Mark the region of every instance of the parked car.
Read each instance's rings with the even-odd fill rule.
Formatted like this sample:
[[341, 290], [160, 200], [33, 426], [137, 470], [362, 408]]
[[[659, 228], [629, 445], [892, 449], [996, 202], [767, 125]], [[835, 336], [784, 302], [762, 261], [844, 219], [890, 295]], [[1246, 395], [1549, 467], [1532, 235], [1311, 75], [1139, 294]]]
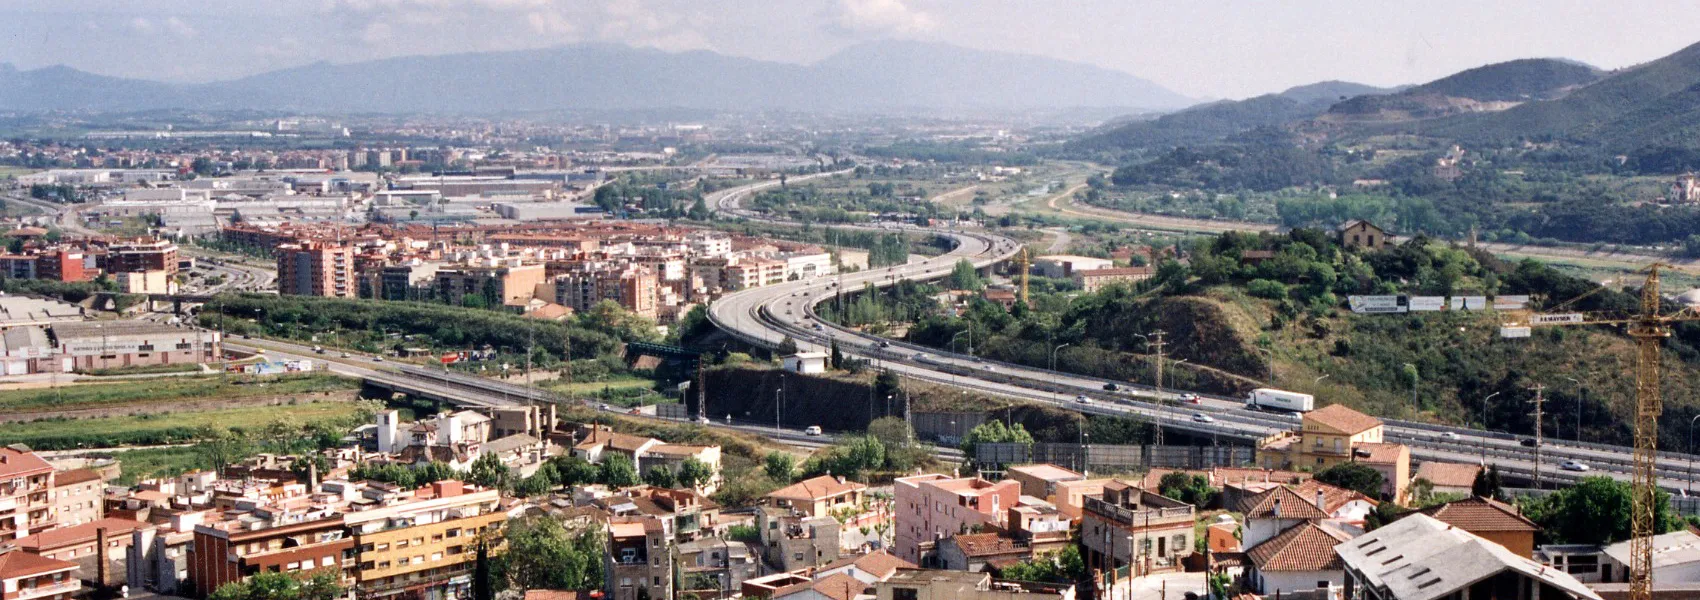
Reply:
[[1191, 421], [1202, 423], [1212, 423], [1215, 421], [1213, 417], [1202, 413], [1194, 413], [1191, 417]]
[[810, 436], [819, 436], [823, 434], [822, 429], [818, 426], [809, 426], [804, 429], [804, 434]]
[[1567, 471], [1584, 472], [1590, 471], [1591, 467], [1583, 462], [1572, 460], [1567, 460], [1560, 464], [1560, 468]]

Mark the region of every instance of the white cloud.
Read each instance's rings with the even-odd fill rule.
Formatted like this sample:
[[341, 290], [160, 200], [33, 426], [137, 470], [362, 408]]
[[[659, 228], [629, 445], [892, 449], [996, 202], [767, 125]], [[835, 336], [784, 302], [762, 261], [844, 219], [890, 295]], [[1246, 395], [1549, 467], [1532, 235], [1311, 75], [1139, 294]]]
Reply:
[[149, 34], [153, 32], [155, 28], [151, 21], [142, 17], [135, 17], [129, 24], [129, 28], [136, 33]]
[[183, 38], [193, 37], [197, 31], [191, 26], [177, 17], [173, 16], [166, 19], [165, 24], [165, 28], [174, 35]]
[[910, 35], [927, 32], [933, 29], [937, 23], [931, 14], [911, 7], [903, 0], [837, 0], [831, 16], [834, 25], [850, 32], [887, 33]]

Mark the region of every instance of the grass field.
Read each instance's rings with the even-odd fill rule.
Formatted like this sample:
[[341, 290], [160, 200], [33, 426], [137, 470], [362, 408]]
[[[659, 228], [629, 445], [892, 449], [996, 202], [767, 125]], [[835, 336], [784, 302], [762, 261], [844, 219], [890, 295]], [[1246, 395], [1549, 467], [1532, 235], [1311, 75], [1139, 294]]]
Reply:
[[70, 385], [58, 388], [0, 391], [0, 411], [36, 411], [115, 407], [119, 406], [166, 403], [184, 400], [225, 399], [314, 393], [358, 389], [358, 381], [325, 374], [306, 374], [269, 377], [224, 376], [218, 375], [169, 377], [137, 381]]
[[208, 469], [212, 467], [211, 462], [196, 447], [172, 447], [168, 448], [152, 448], [115, 452], [113, 457], [120, 461], [120, 476], [115, 482], [120, 485], [132, 485], [142, 479], [175, 475], [194, 470]]
[[24, 443], [38, 449], [61, 449], [80, 446], [87, 447], [180, 443], [191, 440], [197, 431], [205, 428], [255, 430], [279, 421], [300, 425], [315, 422], [350, 419], [358, 414], [361, 405], [351, 402], [325, 402], [295, 405], [247, 407], [195, 412], [163, 413], [92, 419], [52, 419], [33, 422], [0, 424], [0, 444]]
[[639, 378], [591, 382], [583, 382], [568, 384], [556, 384], [548, 387], [559, 392], [573, 394], [592, 394], [599, 393], [606, 389], [621, 391], [637, 388], [648, 389], [652, 388], [655, 384], [654, 380]]

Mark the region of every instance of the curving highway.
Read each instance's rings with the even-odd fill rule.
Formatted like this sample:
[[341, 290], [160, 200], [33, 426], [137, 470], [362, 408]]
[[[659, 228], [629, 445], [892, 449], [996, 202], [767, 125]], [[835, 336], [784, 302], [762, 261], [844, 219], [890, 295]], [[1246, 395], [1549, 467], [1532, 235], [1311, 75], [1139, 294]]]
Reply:
[[[1105, 392], [1106, 380], [993, 361], [911, 345], [843, 328], [817, 320], [811, 308], [843, 288], [856, 289], [870, 283], [880, 288], [904, 279], [921, 280], [947, 276], [957, 261], [965, 258], [980, 268], [1011, 258], [1021, 247], [1012, 240], [986, 232], [949, 229], [904, 228], [949, 237], [956, 247], [946, 254], [895, 267], [752, 288], [728, 294], [710, 305], [710, 319], [720, 328], [749, 343], [771, 348], [789, 335], [804, 350], [824, 350], [835, 340], [845, 354], [861, 357], [907, 377], [983, 392], [1046, 403], [1088, 414], [1135, 415], [1155, 421], [1166, 428], [1200, 435], [1255, 440], [1297, 429], [1297, 416], [1245, 410], [1243, 399], [1203, 396], [1198, 404], [1179, 404], [1178, 389], [1159, 394], [1153, 389], [1114, 381], [1123, 391]], [[1495, 464], [1508, 473], [1529, 477], [1536, 469], [1535, 451], [1513, 436], [1471, 429], [1388, 420], [1386, 441], [1409, 445], [1414, 459]], [[1624, 480], [1631, 476], [1631, 449], [1625, 447], [1548, 441], [1541, 449], [1539, 476], [1546, 482], [1572, 482], [1585, 475], [1601, 474]], [[1694, 479], [1691, 454], [1661, 453], [1659, 485], [1674, 492], [1684, 492]], [[777, 186], [779, 182], [765, 182], [714, 193], [709, 202], [722, 212], [753, 220], [782, 223], [742, 209], [739, 202], [757, 191]], [[1560, 463], [1573, 460], [1587, 464], [1589, 472], [1565, 470]], [[842, 171], [791, 179], [795, 182], [837, 175]]]

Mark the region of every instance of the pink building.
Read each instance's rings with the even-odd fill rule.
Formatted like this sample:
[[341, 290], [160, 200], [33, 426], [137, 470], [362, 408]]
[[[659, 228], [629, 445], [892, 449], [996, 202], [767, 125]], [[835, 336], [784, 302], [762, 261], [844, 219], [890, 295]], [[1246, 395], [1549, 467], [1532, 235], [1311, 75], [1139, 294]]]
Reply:
[[932, 556], [938, 541], [957, 535], [976, 532], [990, 526], [1001, 527], [1009, 509], [1017, 505], [1021, 491], [1020, 483], [1011, 479], [994, 483], [978, 478], [955, 478], [940, 474], [926, 474], [896, 479], [894, 492], [896, 511], [895, 554], [901, 559], [923, 566], [936, 563]]

